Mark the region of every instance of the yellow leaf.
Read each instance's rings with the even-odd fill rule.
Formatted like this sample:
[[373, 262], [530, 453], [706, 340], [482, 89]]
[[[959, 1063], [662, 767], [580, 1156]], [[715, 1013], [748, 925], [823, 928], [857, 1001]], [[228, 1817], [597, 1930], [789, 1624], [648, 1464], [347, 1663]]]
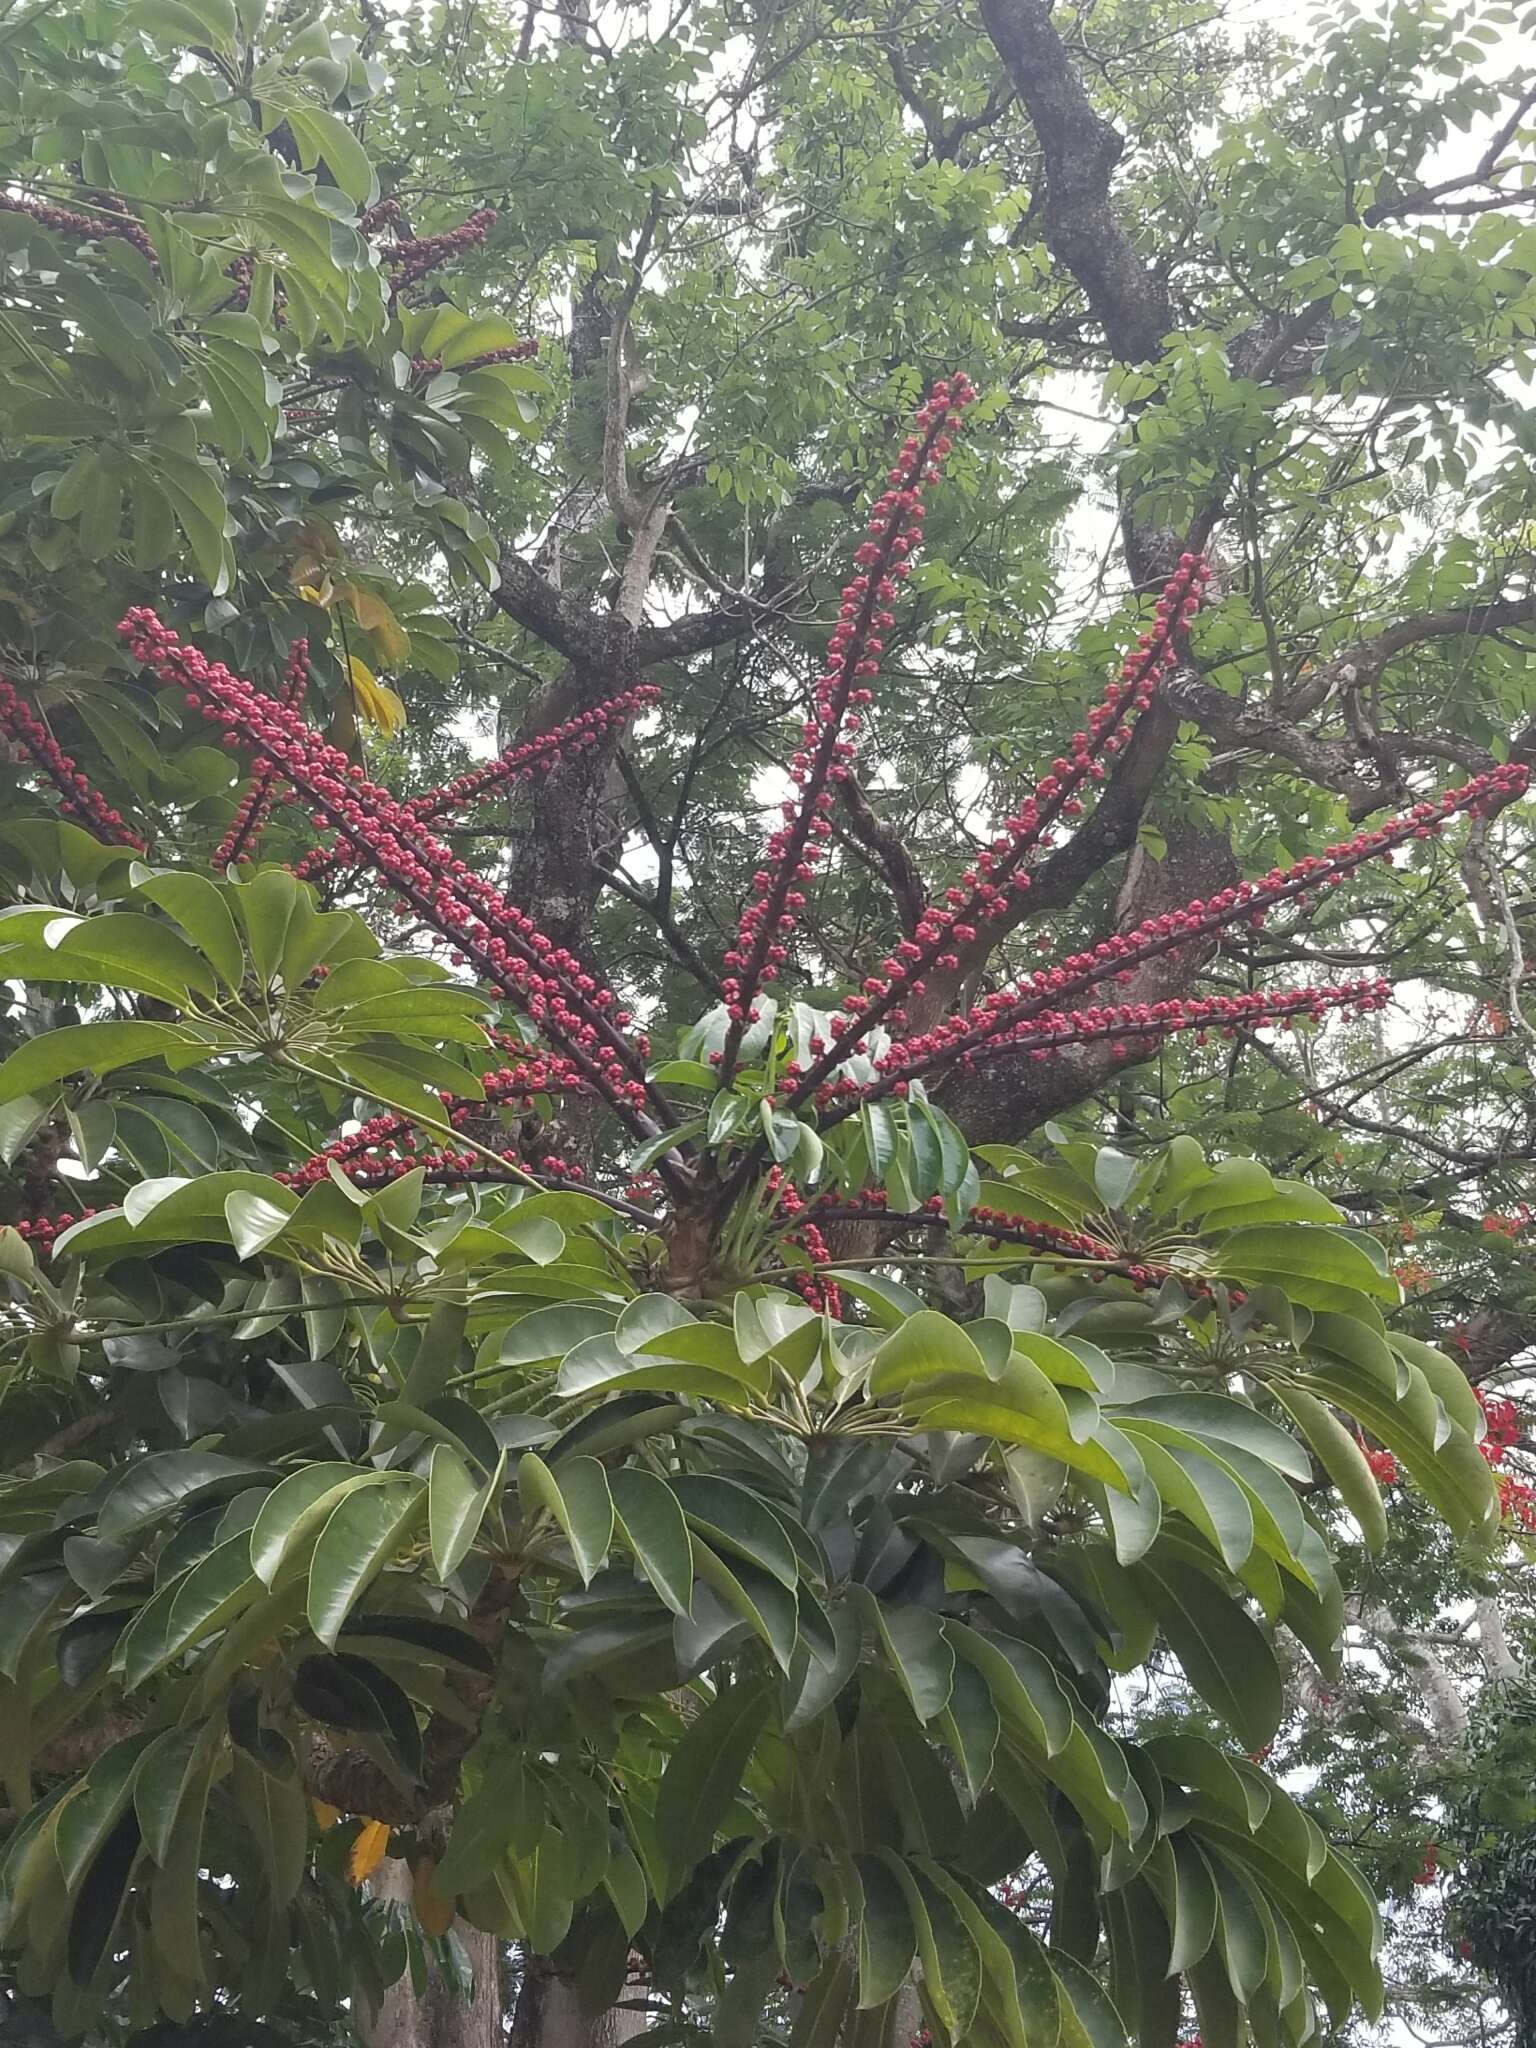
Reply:
[[372, 635], [385, 665], [392, 668], [400, 666], [409, 658], [409, 639], [386, 602], [378, 594], [347, 581], [336, 586], [337, 594], [348, 602], [360, 627]]
[[387, 1854], [390, 1838], [390, 1829], [387, 1823], [370, 1820], [365, 1822], [351, 1848], [347, 1871], [349, 1882], [360, 1886], [372, 1873]]
[[320, 608], [328, 608], [336, 601], [336, 591], [327, 577], [317, 586], [308, 583], [300, 584], [297, 593], [302, 600]]
[[380, 684], [363, 662], [355, 654], [347, 657], [355, 707], [360, 718], [389, 736], [402, 729], [406, 721], [405, 707], [397, 694], [386, 685]]
[[437, 1890], [434, 1882], [435, 1866], [432, 1857], [424, 1856], [412, 1865], [412, 1903], [418, 1922], [429, 1936], [440, 1937], [447, 1933], [455, 1916], [455, 1901]]
[[327, 1831], [338, 1822], [340, 1816], [339, 1809], [319, 1799], [312, 1799], [311, 1806], [317, 1826], [323, 1832]]

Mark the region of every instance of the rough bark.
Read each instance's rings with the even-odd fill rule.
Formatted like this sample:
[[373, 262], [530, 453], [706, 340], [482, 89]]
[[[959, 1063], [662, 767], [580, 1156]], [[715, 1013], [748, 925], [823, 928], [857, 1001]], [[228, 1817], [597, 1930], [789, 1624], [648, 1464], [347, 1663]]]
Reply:
[[584, 2007], [572, 1982], [557, 1972], [547, 1958], [532, 1955], [527, 1960], [511, 2026], [510, 2048], [617, 2048], [645, 2031], [649, 2018], [638, 1998], [592, 2013]]
[[[462, 1999], [455, 1988], [435, 1978], [418, 1999], [408, 1974], [387, 1992], [376, 2016], [361, 2029], [368, 2048], [501, 2048], [502, 2035], [497, 1943], [495, 1937], [459, 1920], [454, 1929], [469, 1958], [475, 1979], [470, 1999]], [[411, 1893], [410, 1869], [402, 1859], [387, 1859], [371, 1882], [377, 1896], [408, 1903]]]

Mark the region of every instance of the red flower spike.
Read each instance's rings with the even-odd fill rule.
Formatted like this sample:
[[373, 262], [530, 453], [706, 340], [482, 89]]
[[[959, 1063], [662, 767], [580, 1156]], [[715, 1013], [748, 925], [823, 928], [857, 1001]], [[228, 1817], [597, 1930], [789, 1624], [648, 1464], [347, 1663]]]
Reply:
[[[229, 867], [250, 859], [248, 848], [254, 844], [265, 824], [275, 798], [277, 778], [268, 764], [254, 778], [243, 798], [228, 832], [213, 856], [214, 871], [221, 874]], [[310, 679], [308, 639], [301, 638], [293, 643], [286, 668], [280, 701], [288, 710], [296, 710], [301, 706]]]
[[[1456, 814], [1491, 815], [1528, 789], [1531, 774], [1523, 764], [1507, 763], [1413, 806], [1409, 811], [1290, 866], [1152, 918], [1130, 932], [1118, 934], [1050, 969], [1037, 970], [1019, 986], [990, 995], [964, 1016], [948, 1019], [931, 1032], [893, 1046], [881, 1064], [911, 1073], [981, 1053], [1015, 1034], [1016, 1028], [1058, 1013], [1063, 1000], [1112, 978], [1127, 978], [1131, 969], [1149, 959], [1177, 951], [1240, 923], [1261, 924], [1271, 909], [1340, 882], [1371, 859], [1389, 857], [1395, 846], [1434, 835]], [[794, 1102], [820, 1083], [825, 1058], [801, 1080]], [[884, 1076], [868, 1093], [887, 1093], [891, 1084]], [[858, 1096], [838, 1111], [841, 1117], [857, 1107]], [[860, 1019], [860, 1029], [868, 1029], [868, 1009]]]
[[127, 827], [121, 815], [92, 787], [72, 757], [65, 753], [42, 720], [36, 716], [9, 682], [0, 678], [0, 730], [50, 779], [59, 795], [61, 812], [105, 843], [123, 845], [142, 852], [145, 843]]
[[[505, 752], [490, 762], [444, 785], [406, 801], [402, 807], [419, 825], [467, 807], [507, 784], [530, 781], [537, 768], [595, 745], [611, 727], [626, 720], [642, 707], [659, 701], [661, 693], [654, 685], [639, 684], [586, 710], [557, 727]], [[298, 863], [294, 871], [301, 879], [316, 880], [344, 865], [346, 857], [332, 845], [314, 849]]]
[[[1066, 1012], [1054, 1010], [986, 1031], [973, 1026], [972, 1016], [945, 1020], [932, 1030], [894, 1045], [875, 1062], [882, 1079], [855, 1090], [851, 1107], [901, 1089], [912, 1079], [940, 1067], [972, 1064], [976, 1058], [1021, 1051], [1042, 1059], [1066, 1047], [1110, 1039], [1121, 1054], [1137, 1039], [1155, 1043], [1180, 1030], [1232, 1032], [1305, 1018], [1319, 1020], [1329, 1011], [1348, 1008], [1363, 1014], [1384, 1007], [1390, 998], [1390, 984], [1380, 977], [1323, 987], [1121, 1005]], [[985, 1004], [978, 1006], [987, 1022], [992, 1014]]]
[[139, 251], [153, 272], [159, 273], [159, 262], [150, 234], [127, 210], [125, 202], [112, 195], [104, 195], [94, 203], [100, 211], [89, 213], [53, 206], [27, 195], [0, 194], [0, 210], [31, 217], [40, 225], [80, 242], [116, 239], [126, 242]]
[[291, 712], [180, 641], [149, 609], [129, 612], [119, 627], [133, 654], [164, 681], [183, 690], [188, 705], [224, 730], [225, 745], [249, 745], [309, 802], [323, 830], [334, 824], [368, 864], [438, 935], [463, 952], [485, 979], [521, 1005], [562, 1053], [632, 1129], [649, 1136], [656, 1129], [646, 1107], [670, 1123], [671, 1109], [644, 1081], [644, 1042], [628, 1038], [613, 1020], [617, 999], [587, 975], [580, 961], [550, 940], [524, 913], [476, 875], [402, 805]]
[[381, 263], [392, 272], [391, 289], [395, 294], [465, 249], [480, 246], [499, 216], [493, 208], [481, 208], [470, 214], [458, 228], [430, 237], [410, 238], [382, 246], [379, 251]]
[[[857, 1022], [860, 1032], [894, 1014], [907, 997], [920, 993], [923, 977], [935, 967], [955, 972], [961, 964], [955, 947], [976, 941], [978, 928], [1009, 914], [1010, 899], [1027, 892], [1031, 880], [1025, 871], [1060, 819], [1081, 815], [1080, 791], [1105, 775], [1104, 762], [1126, 746], [1135, 720], [1150, 704], [1159, 679], [1177, 664], [1179, 639], [1198, 610], [1212, 572], [1203, 555], [1184, 553], [1157, 604], [1154, 629], [1141, 635], [1099, 703], [1070, 741], [1070, 755], [1059, 756], [964, 876], [964, 886], [947, 889], [943, 904], [929, 904], [912, 935], [883, 966], [884, 980], [866, 980], [863, 991], [869, 999]], [[795, 1102], [803, 1100], [848, 1053], [852, 1031], [846, 1029], [808, 1073]]]
[[729, 976], [722, 985], [730, 1023], [721, 1063], [722, 1082], [729, 1081], [755, 996], [775, 979], [788, 954], [784, 941], [797, 923], [789, 897], [811, 874], [830, 835], [831, 784], [846, 778], [858, 711], [872, 699], [866, 683], [879, 669], [872, 657], [872, 638], [900, 581], [906, 579], [921, 532], [923, 485], [938, 472], [937, 449], [977, 395], [964, 374], [937, 381], [917, 412], [886, 491], [876, 500], [866, 523], [866, 537], [853, 554], [860, 571], [843, 589], [838, 619], [789, 776], [799, 795], [782, 806], [783, 822], [767, 843], [765, 865], [753, 879], [754, 894], [741, 918], [734, 945], [724, 958]]

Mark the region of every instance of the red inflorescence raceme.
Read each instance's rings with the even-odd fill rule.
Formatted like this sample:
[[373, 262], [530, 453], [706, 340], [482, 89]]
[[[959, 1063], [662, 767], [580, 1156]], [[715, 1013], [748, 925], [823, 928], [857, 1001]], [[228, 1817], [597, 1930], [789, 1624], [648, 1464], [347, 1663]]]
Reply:
[[318, 830], [336, 828], [380, 877], [494, 986], [518, 1001], [562, 1053], [630, 1126], [649, 1136], [654, 1128], [647, 1105], [670, 1119], [670, 1107], [649, 1089], [644, 1078], [645, 1039], [626, 1035], [631, 1017], [568, 950], [558, 947], [520, 910], [475, 874], [401, 804], [286, 708], [184, 644], [148, 608], [135, 608], [119, 625], [132, 653], [164, 682], [183, 691], [188, 706], [224, 729], [225, 746], [252, 748], [258, 775], [267, 764], [310, 803]]
[[[251, 857], [249, 849], [254, 845], [270, 814], [276, 791], [277, 778], [269, 768], [253, 777], [228, 832], [213, 856], [213, 868], [221, 874], [227, 867], [248, 861]], [[309, 644], [302, 638], [292, 644], [279, 700], [288, 710], [298, 710], [302, 704], [309, 680]]]
[[30, 217], [40, 225], [76, 241], [122, 240], [136, 249], [155, 273], [159, 270], [158, 258], [149, 232], [128, 210], [125, 202], [112, 195], [104, 195], [93, 203], [99, 211], [88, 213], [52, 205], [29, 195], [0, 194], [0, 210]]
[[[1020, 985], [988, 995], [967, 1014], [947, 1019], [933, 1030], [896, 1043], [881, 1059], [882, 1076], [861, 1091], [840, 1092], [830, 1122], [855, 1112], [861, 1099], [890, 1092], [904, 1078], [1008, 1046], [1031, 1046], [1029, 1034], [1020, 1028], [1059, 1013], [1061, 1001], [1112, 978], [1127, 979], [1134, 966], [1216, 936], [1233, 925], [1261, 926], [1272, 909], [1324, 888], [1334, 888], [1369, 859], [1389, 858], [1398, 845], [1434, 838], [1454, 814], [1491, 815], [1529, 787], [1529, 770], [1509, 762], [1414, 806], [1409, 811], [1291, 865], [1152, 918], [1050, 968], [1038, 970]], [[1359, 1003], [1358, 995], [1325, 990], [1301, 992], [1308, 999]], [[824, 1063], [799, 1080], [792, 1101], [802, 1101]], [[834, 1029], [841, 1032], [846, 1020], [834, 1018]]]
[[1005, 1051], [1043, 1060], [1070, 1046], [1110, 1040], [1121, 1053], [1138, 1041], [1160, 1042], [1166, 1035], [1191, 1030], [1228, 1036], [1278, 1023], [1292, 1025], [1304, 1019], [1319, 1021], [1332, 1010], [1350, 1010], [1362, 1015], [1383, 1008], [1390, 999], [1391, 985], [1379, 976], [1335, 985], [1202, 998], [1177, 998], [1064, 1012], [1046, 1011], [975, 1040], [970, 1020], [964, 1016], [942, 1022], [931, 1031], [894, 1045], [874, 1062], [882, 1079], [862, 1085], [827, 1083], [818, 1092], [818, 1102], [829, 1102], [850, 1089], [858, 1101], [868, 1101], [886, 1093], [903, 1093], [911, 1080], [942, 1066], [970, 1067], [979, 1056], [991, 1057]]
[[[388, 1165], [406, 1172], [421, 1161], [417, 1154], [419, 1140], [408, 1118], [385, 1112], [365, 1121], [358, 1130], [335, 1139], [294, 1170], [279, 1176], [292, 1186], [306, 1188], [326, 1178], [332, 1163], [352, 1178], [356, 1169], [370, 1170]], [[439, 1093], [448, 1122], [462, 1128], [489, 1106], [514, 1101], [528, 1103], [539, 1093], [581, 1094], [591, 1089], [577, 1068], [558, 1054], [541, 1052], [480, 1076], [484, 1092], [480, 1099]]]
[[487, 207], [472, 212], [459, 227], [434, 236], [404, 239], [381, 247], [379, 253], [382, 264], [393, 272], [392, 291], [398, 292], [465, 249], [482, 245], [498, 217], [495, 209]]
[[[1113, 1272], [1143, 1291], [1161, 1286], [1174, 1269], [1130, 1258], [1107, 1241], [1094, 1235], [979, 1203], [966, 1210], [961, 1228], [996, 1245], [1015, 1244], [1031, 1247], [1043, 1256], [1088, 1266], [1092, 1274]], [[885, 1188], [867, 1187], [850, 1194], [830, 1191], [809, 1204], [809, 1211], [821, 1222], [875, 1221], [905, 1229], [947, 1224], [951, 1217], [943, 1194], [930, 1195], [919, 1210], [893, 1212]], [[1194, 1276], [1182, 1275], [1185, 1288], [1208, 1293], [1208, 1284]], [[1232, 1300], [1244, 1298], [1234, 1290]]]
[[105, 842], [143, 850], [144, 842], [128, 829], [120, 813], [100, 795], [70, 756], [63, 751], [45, 724], [24, 702], [9, 682], [0, 678], [0, 730], [48, 777], [60, 795], [62, 812]]
[[866, 523], [866, 537], [854, 552], [859, 573], [842, 589], [839, 618], [789, 772], [798, 794], [782, 803], [782, 824], [770, 838], [733, 946], [724, 957], [729, 974], [722, 987], [731, 1028], [721, 1061], [723, 1078], [730, 1076], [741, 1035], [760, 987], [777, 979], [805, 898], [803, 890], [831, 832], [832, 786], [847, 778], [862, 709], [872, 699], [869, 681], [878, 673], [884, 633], [896, 622], [889, 610], [922, 537], [924, 485], [938, 479], [956, 427], [977, 394], [963, 373], [937, 382], [913, 419], [913, 428]]
[[944, 903], [927, 905], [912, 935], [883, 960], [880, 970], [844, 1001], [842, 1027], [794, 1092], [795, 1102], [806, 1100], [857, 1039], [880, 1021], [906, 1022], [905, 1000], [923, 996], [929, 972], [959, 973], [967, 950], [985, 942], [985, 925], [1010, 918], [1033, 884], [1028, 868], [1037, 852], [1051, 845], [1057, 822], [1081, 816], [1084, 787], [1105, 777], [1106, 763], [1127, 744], [1135, 719], [1150, 705], [1158, 680], [1177, 663], [1180, 634], [1199, 610], [1211, 570], [1202, 556], [1185, 552], [1159, 598], [1153, 626], [1140, 634], [1114, 682], [1026, 801], [1012, 813], [958, 884], [946, 890]]
[[[789, 1241], [798, 1245], [816, 1268], [824, 1268], [831, 1263], [831, 1255], [819, 1227], [808, 1215], [810, 1205], [788, 1179], [782, 1167], [774, 1166], [765, 1178], [764, 1193], [778, 1215], [792, 1226], [786, 1233]], [[796, 1273], [791, 1283], [810, 1306], [835, 1318], [841, 1317], [842, 1294], [834, 1282], [818, 1273]]]
[[[540, 342], [537, 337], [530, 337], [511, 345], [483, 353], [453, 364], [451, 368], [455, 375], [465, 375], [472, 371], [501, 363], [531, 360], [539, 354]], [[443, 357], [413, 357], [411, 361], [412, 373], [418, 376], [432, 376], [441, 372], [445, 366]]]
[[[511, 748], [483, 766], [405, 802], [403, 808], [418, 825], [456, 812], [508, 785], [531, 780], [538, 769], [558, 767], [564, 759], [594, 745], [616, 724], [625, 722], [639, 710], [660, 700], [660, 690], [653, 685], [638, 684], [580, 713], [559, 726]], [[294, 870], [303, 879], [315, 880], [345, 863], [345, 856], [334, 845], [311, 850]]]

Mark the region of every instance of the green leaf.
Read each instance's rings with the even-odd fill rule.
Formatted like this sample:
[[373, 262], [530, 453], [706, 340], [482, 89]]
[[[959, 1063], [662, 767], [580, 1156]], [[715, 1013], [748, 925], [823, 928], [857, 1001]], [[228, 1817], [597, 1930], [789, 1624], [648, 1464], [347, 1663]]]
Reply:
[[275, 1585], [284, 1562], [300, 1548], [304, 1538], [317, 1536], [333, 1509], [347, 1491], [388, 1481], [395, 1476], [344, 1464], [319, 1464], [302, 1467], [281, 1481], [265, 1499], [250, 1531], [251, 1566], [267, 1587]]
[[1359, 1442], [1326, 1404], [1301, 1388], [1276, 1384], [1276, 1397], [1293, 1417], [1348, 1508], [1358, 1522], [1368, 1548], [1374, 1552], [1382, 1548], [1388, 1536], [1388, 1520], [1377, 1482]]
[[655, 1832], [666, 1865], [669, 1896], [674, 1895], [712, 1846], [719, 1826], [739, 1795], [745, 1767], [767, 1719], [770, 1695], [765, 1687], [743, 1684], [721, 1693], [692, 1721], [669, 1758], [658, 1792], [655, 1813]]
[[684, 1513], [671, 1487], [661, 1478], [638, 1467], [618, 1467], [609, 1473], [608, 1481], [620, 1535], [660, 1599], [675, 1615], [686, 1616], [691, 1611], [693, 1580], [693, 1549]]
[[896, 1605], [880, 1601], [861, 1587], [854, 1587], [853, 1592], [873, 1622], [889, 1663], [921, 1722], [928, 1722], [948, 1708], [954, 1687], [955, 1654], [944, 1635], [938, 1616], [931, 1610], [907, 1604]]
[[614, 1506], [604, 1468], [595, 1458], [578, 1456], [563, 1461], [557, 1475], [535, 1452], [526, 1452], [519, 1461], [517, 1473], [518, 1490], [526, 1509], [543, 1508], [553, 1516], [569, 1542], [578, 1573], [587, 1585], [606, 1560], [614, 1534]]
[[235, 1191], [226, 1198], [224, 1211], [234, 1249], [241, 1259], [251, 1259], [282, 1234], [288, 1225], [293, 1210], [263, 1196], [246, 1191]]
[[144, 1058], [181, 1052], [200, 1043], [196, 1035], [180, 1026], [146, 1020], [124, 1020], [61, 1026], [30, 1039], [0, 1064], [0, 1103], [6, 1103], [44, 1088], [77, 1071], [89, 1070], [101, 1075]]
[[485, 1483], [477, 1485], [468, 1468], [452, 1449], [440, 1442], [433, 1449], [428, 1482], [428, 1515], [429, 1539], [434, 1566], [440, 1580], [447, 1581], [468, 1556], [490, 1503], [500, 1493], [504, 1483], [505, 1453]]
[[327, 1648], [334, 1649], [344, 1621], [363, 1592], [411, 1538], [426, 1506], [427, 1488], [415, 1477], [397, 1476], [392, 1483], [350, 1491], [333, 1507], [316, 1543], [308, 1574], [307, 1616], [314, 1633]]
[[750, 1490], [731, 1481], [700, 1474], [681, 1474], [673, 1481], [674, 1493], [689, 1523], [706, 1537], [714, 1548], [728, 1550], [793, 1590], [799, 1575], [795, 1551], [781, 1523]]
[[373, 169], [365, 149], [345, 122], [335, 114], [313, 107], [288, 110], [288, 123], [299, 145], [302, 168], [313, 169], [322, 156], [339, 188], [360, 207], [368, 205], [377, 187]]
[[889, 1850], [880, 1850], [880, 1858], [893, 1875], [903, 1895], [915, 1933], [917, 1952], [922, 1962], [924, 1988], [951, 2040], [961, 2040], [969, 2033], [980, 2000], [982, 1974], [980, 1953], [975, 1940], [950, 1898], [938, 1886]]
[[1236, 1597], [1225, 1592], [1196, 1568], [1162, 1555], [1156, 1546], [1140, 1564], [1146, 1595], [1173, 1650], [1194, 1688], [1229, 1725], [1249, 1753], [1263, 1749], [1276, 1731], [1283, 1708], [1283, 1685], [1271, 1644]]
[[1394, 1303], [1402, 1297], [1398, 1284], [1352, 1237], [1336, 1229], [1306, 1224], [1243, 1227], [1232, 1232], [1221, 1247], [1218, 1271], [1240, 1280], [1275, 1282], [1296, 1301], [1329, 1310], [1335, 1307], [1334, 1291], [1341, 1288]]
[[869, 1855], [858, 1855], [854, 1860], [862, 1894], [858, 1916], [858, 2010], [869, 2010], [884, 2006], [906, 1981], [916, 1953], [916, 1934], [903, 1890], [884, 1861]]
[[124, 1636], [120, 1653], [125, 1690], [132, 1691], [205, 1636], [227, 1626], [262, 1590], [251, 1568], [249, 1542], [244, 1530], [220, 1544], [184, 1574], [159, 1590], [140, 1612]]
[[209, 1452], [187, 1449], [153, 1453], [124, 1470], [103, 1501], [97, 1518], [97, 1533], [103, 1541], [114, 1542], [160, 1520], [194, 1500], [222, 1491], [232, 1491], [241, 1481], [267, 1476], [266, 1467]]

